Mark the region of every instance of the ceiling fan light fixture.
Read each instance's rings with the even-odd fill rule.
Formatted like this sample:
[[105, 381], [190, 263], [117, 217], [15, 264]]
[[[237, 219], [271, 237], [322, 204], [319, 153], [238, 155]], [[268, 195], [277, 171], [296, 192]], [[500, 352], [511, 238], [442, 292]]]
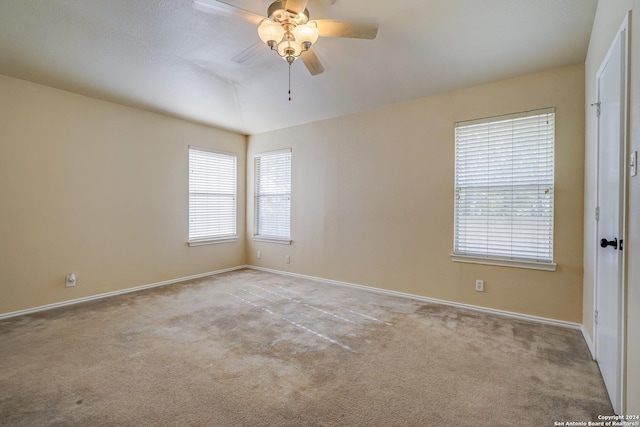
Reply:
[[301, 12], [287, 9], [285, 1], [280, 0], [274, 2], [269, 6], [268, 13], [268, 17], [262, 20], [258, 26], [258, 33], [261, 40], [291, 65], [302, 53], [311, 49], [312, 44], [317, 41], [319, 34], [319, 30], [316, 22], [309, 20], [309, 14], [307, 9]]

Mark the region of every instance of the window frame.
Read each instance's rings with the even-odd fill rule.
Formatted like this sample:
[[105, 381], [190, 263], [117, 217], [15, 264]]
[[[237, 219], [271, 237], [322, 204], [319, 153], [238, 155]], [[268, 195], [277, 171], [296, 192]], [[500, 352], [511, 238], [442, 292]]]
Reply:
[[[475, 120], [456, 122], [455, 130], [454, 215], [453, 249], [451, 255], [453, 261], [551, 271], [555, 271], [558, 264], [554, 263], [555, 185], [555, 147], [556, 141], [555, 108], [545, 108]], [[509, 211], [502, 211], [505, 222], [510, 224], [510, 228], [504, 227], [499, 230], [508, 233], [509, 243], [502, 246], [491, 246], [489, 237], [486, 238], [487, 247], [486, 252], [469, 250], [457, 250], [461, 246], [459, 237], [461, 224], [460, 214], [464, 207], [478, 209], [467, 202], [459, 202], [461, 196], [465, 194], [463, 188], [477, 191], [477, 187], [470, 185], [460, 185], [460, 181], [470, 181], [477, 185], [476, 178], [465, 179], [465, 172], [470, 171], [461, 167], [460, 150], [459, 129], [480, 125], [490, 126], [509, 121], [512, 123], [520, 119], [534, 118], [546, 115], [552, 117], [551, 142], [552, 146], [543, 153], [543, 162], [550, 162], [551, 172], [542, 173], [534, 176], [531, 181], [521, 182], [517, 179], [526, 175], [515, 163], [518, 158], [513, 154], [514, 142], [514, 133], [509, 139], [508, 147], [511, 152], [512, 170], [510, 177], [510, 192], [504, 192], [504, 177], [496, 178], [490, 178], [491, 173], [487, 172], [486, 177], [487, 183], [485, 192], [498, 191], [508, 195], [514, 204], [514, 195], [526, 196], [532, 186], [537, 185], [537, 201], [544, 199], [551, 206], [542, 208], [527, 207], [526, 215], [505, 214]], [[515, 223], [519, 217], [528, 220], [536, 216], [540, 217], [533, 222], [539, 224], [550, 223], [539, 236], [549, 233], [548, 241], [550, 258], [537, 256], [514, 256], [514, 247], [517, 255], [517, 244], [515, 244], [518, 227]], [[504, 148], [490, 148], [490, 144], [494, 140], [487, 137], [487, 145], [486, 152], [487, 159], [499, 157], [505, 153]], [[543, 137], [533, 143], [521, 141], [515, 148], [543, 147]], [[487, 216], [487, 225], [484, 231], [488, 237], [492, 230], [488, 224], [492, 216]], [[546, 189], [542, 190], [540, 184], [546, 177]], [[511, 255], [498, 254], [506, 250], [512, 250]], [[492, 206], [489, 200], [482, 208], [488, 209]], [[476, 231], [473, 227], [466, 229], [465, 233]], [[464, 148], [468, 149], [474, 142], [469, 142]], [[540, 191], [546, 195], [541, 198]], [[546, 246], [548, 240], [542, 240]], [[482, 237], [478, 237], [478, 241], [482, 241]], [[486, 160], [488, 166], [491, 160]], [[459, 168], [465, 171], [460, 173]], [[502, 186], [502, 190], [497, 189]]]
[[[188, 145], [188, 191], [188, 217], [187, 244], [190, 246], [197, 246], [213, 244], [236, 242], [239, 240], [237, 232], [238, 210], [238, 200], [237, 196], [238, 190], [238, 181], [237, 177], [238, 171], [238, 157], [237, 153], [223, 151]], [[192, 152], [209, 153], [233, 161], [233, 177], [221, 177], [217, 176], [216, 179], [231, 181], [224, 184], [233, 188], [233, 193], [217, 193], [220, 195], [232, 198], [233, 202], [232, 219], [233, 229], [228, 233], [209, 234], [204, 236], [193, 237], [192, 230], [192, 225], [194, 221], [193, 212], [193, 204], [194, 200], [192, 195], [196, 193], [192, 188], [193, 181], [192, 180], [193, 175]], [[211, 168], [213, 165], [209, 163], [208, 167]], [[208, 194], [215, 194], [211, 192]]]
[[[291, 205], [292, 183], [292, 148], [288, 148], [256, 153], [254, 156], [254, 215], [253, 221], [254, 225], [254, 232], [252, 239], [255, 241], [289, 245], [292, 243], [291, 236]], [[288, 171], [289, 175], [288, 180], [289, 191], [275, 194], [260, 194], [260, 190], [261, 186], [259, 180], [264, 175], [259, 169], [261, 166], [261, 159], [265, 157], [282, 155], [287, 153], [289, 156]], [[288, 197], [288, 216], [287, 221], [289, 226], [287, 235], [260, 234], [260, 213], [261, 199], [268, 197]]]

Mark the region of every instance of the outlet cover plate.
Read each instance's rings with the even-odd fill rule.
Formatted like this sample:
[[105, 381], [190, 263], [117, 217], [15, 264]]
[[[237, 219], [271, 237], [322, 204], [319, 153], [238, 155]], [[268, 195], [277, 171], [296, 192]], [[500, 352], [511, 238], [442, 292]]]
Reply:
[[65, 286], [68, 287], [75, 287], [76, 285], [76, 277], [73, 273], [66, 276], [66, 281]]

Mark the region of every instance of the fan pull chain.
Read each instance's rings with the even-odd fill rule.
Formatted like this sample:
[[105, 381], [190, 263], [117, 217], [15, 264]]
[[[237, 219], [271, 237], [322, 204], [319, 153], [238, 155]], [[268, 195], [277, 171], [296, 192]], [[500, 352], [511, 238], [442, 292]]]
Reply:
[[289, 84], [288, 93], [289, 97], [288, 100], [291, 101], [291, 63], [289, 63]]

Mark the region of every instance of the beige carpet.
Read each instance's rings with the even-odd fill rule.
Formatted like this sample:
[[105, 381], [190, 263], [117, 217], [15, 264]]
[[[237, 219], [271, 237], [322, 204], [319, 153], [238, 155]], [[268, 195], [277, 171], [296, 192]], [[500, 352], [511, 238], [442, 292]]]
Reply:
[[589, 421], [612, 411], [596, 364], [592, 361], [579, 331], [533, 323], [361, 290], [251, 270], [243, 270], [213, 277], [0, 321], [0, 426], [553, 426], [554, 421]]

